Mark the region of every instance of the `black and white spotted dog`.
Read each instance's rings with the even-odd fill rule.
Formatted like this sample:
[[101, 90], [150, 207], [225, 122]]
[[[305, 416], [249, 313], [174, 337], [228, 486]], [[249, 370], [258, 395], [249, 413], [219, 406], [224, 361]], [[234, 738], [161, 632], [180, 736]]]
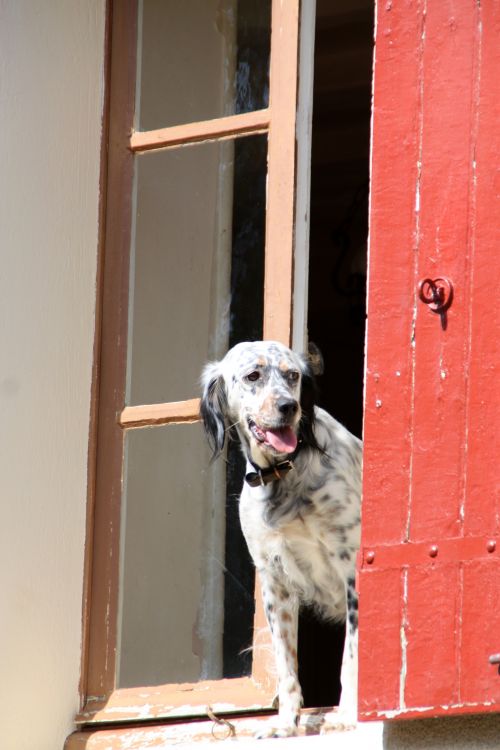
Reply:
[[359, 544], [362, 443], [330, 415], [314, 405], [314, 380], [307, 360], [278, 342], [258, 341], [237, 344], [220, 362], [207, 364], [203, 374], [202, 418], [215, 456], [223, 450], [227, 428], [236, 427], [247, 462], [246, 474], [240, 499], [240, 515], [243, 532], [260, 577], [266, 614], [271, 631], [278, 678], [279, 716], [261, 736], [289, 736], [297, 733], [302, 698], [297, 673], [297, 632], [298, 610], [301, 603], [312, 604], [321, 615], [332, 620], [348, 620], [341, 677], [342, 693], [336, 724], [340, 727], [353, 726], [356, 720], [357, 666], [357, 595], [355, 589], [355, 557]]

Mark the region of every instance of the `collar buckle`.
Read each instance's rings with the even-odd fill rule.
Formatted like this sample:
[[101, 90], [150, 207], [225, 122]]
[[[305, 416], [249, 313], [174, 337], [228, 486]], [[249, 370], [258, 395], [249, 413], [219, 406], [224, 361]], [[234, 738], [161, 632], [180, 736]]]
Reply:
[[278, 481], [284, 478], [294, 467], [293, 461], [287, 459], [266, 469], [261, 469], [256, 467], [257, 471], [249, 473], [245, 475], [245, 481], [252, 487], [264, 486], [274, 481]]

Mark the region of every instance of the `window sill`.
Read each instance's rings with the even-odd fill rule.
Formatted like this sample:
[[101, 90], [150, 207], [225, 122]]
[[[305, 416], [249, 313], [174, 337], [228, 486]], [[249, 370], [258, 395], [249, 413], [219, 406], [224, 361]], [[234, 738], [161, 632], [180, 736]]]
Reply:
[[[174, 745], [178, 748], [191, 747], [193, 743], [212, 743], [228, 739], [232, 742], [241, 741], [246, 747], [254, 746], [260, 750], [270, 747], [277, 748], [276, 739], [264, 740], [254, 740], [254, 736], [265, 721], [269, 720], [269, 716], [246, 716], [229, 719], [234, 729], [234, 736], [231, 736], [231, 730], [228, 724], [218, 724], [212, 721], [199, 721], [116, 728], [81, 730], [70, 736], [65, 744], [65, 750], [141, 750], [146, 747], [156, 750]], [[360, 723], [353, 731], [336, 731], [325, 726], [325, 712], [318, 710], [307, 710], [303, 712], [298, 737], [278, 740], [280, 750], [289, 746], [297, 750], [314, 742], [316, 748], [331, 747], [334, 734], [336, 750], [353, 750], [360, 747], [368, 747], [372, 750], [382, 749], [383, 722]]]

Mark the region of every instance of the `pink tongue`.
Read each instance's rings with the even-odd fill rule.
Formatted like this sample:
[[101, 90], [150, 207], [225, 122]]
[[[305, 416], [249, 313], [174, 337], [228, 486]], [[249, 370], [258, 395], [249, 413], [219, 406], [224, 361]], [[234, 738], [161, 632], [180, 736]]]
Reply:
[[289, 427], [285, 427], [285, 428], [273, 430], [265, 430], [265, 440], [277, 451], [281, 453], [291, 453], [296, 449], [297, 443], [297, 438], [293, 430]]

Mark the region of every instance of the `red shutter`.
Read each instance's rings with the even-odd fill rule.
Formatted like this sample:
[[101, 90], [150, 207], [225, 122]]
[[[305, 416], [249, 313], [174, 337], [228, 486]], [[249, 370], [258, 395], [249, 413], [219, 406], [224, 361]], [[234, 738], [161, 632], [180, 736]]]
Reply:
[[[375, 64], [368, 335], [366, 384], [363, 534], [359, 563], [360, 615], [360, 667], [359, 710], [361, 719], [500, 710], [500, 675], [488, 656], [500, 651], [500, 485], [497, 465], [500, 449], [500, 0], [382, 1], [378, 3]], [[444, 321], [418, 298], [420, 279], [451, 278], [455, 294]]]

